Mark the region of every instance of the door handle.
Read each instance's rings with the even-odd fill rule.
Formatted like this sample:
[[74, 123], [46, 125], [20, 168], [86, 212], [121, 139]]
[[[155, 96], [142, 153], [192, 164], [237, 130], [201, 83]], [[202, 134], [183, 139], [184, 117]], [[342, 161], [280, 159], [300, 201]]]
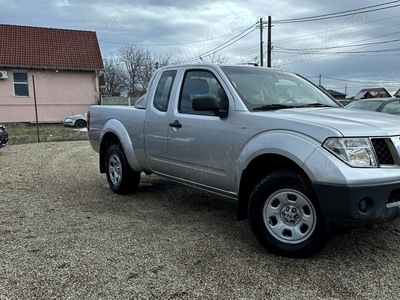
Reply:
[[182, 126], [182, 124], [180, 124], [178, 120], [173, 121], [175, 122], [169, 124], [170, 127], [179, 128], [183, 127]]

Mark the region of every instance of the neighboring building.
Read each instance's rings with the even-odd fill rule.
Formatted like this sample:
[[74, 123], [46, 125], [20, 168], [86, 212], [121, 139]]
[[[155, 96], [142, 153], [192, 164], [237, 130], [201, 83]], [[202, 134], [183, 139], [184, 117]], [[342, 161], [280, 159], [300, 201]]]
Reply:
[[0, 25], [0, 122], [36, 122], [35, 103], [36, 99], [38, 122], [60, 122], [67, 116], [87, 112], [90, 106], [98, 103], [99, 95], [99, 73], [104, 67], [96, 33], [91, 31], [85, 31], [10, 25]]
[[319, 85], [318, 84], [319, 88], [320, 88], [329, 94], [336, 99], [346, 99], [346, 94], [341, 93], [333, 90], [329, 90], [324, 87], [325, 86]]
[[342, 93], [332, 90], [326, 90], [330, 95], [336, 99], [337, 99], [340, 100], [338, 99], [342, 100], [346, 99], [346, 94]]
[[382, 98], [391, 97], [390, 93], [384, 88], [366, 88], [368, 89], [363, 89], [355, 96], [355, 100], [365, 99], [370, 98]]
[[394, 93], [393, 97], [399, 98], [400, 96], [400, 88]]

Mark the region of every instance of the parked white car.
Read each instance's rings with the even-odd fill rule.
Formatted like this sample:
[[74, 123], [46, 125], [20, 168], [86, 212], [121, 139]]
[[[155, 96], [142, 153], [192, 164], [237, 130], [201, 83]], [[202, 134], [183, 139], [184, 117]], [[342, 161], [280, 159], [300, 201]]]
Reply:
[[63, 122], [64, 125], [67, 126], [79, 128], [85, 128], [87, 125], [87, 113], [83, 113], [85, 114], [79, 114], [71, 116], [66, 117]]

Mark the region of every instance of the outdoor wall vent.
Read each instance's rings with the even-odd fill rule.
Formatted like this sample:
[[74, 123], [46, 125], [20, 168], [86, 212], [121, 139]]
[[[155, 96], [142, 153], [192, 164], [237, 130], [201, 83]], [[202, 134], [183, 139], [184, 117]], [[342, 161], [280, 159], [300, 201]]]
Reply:
[[0, 79], [7, 79], [8, 77], [7, 71], [0, 71]]

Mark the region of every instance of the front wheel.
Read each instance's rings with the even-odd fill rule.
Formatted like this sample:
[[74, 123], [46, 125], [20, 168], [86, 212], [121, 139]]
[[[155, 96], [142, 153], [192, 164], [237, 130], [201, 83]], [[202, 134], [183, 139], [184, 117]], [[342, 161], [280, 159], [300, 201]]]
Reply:
[[303, 258], [311, 256], [319, 252], [325, 246], [328, 236], [324, 220], [317, 204], [314, 191], [310, 183], [299, 174], [286, 170], [280, 170], [269, 175], [261, 181], [260, 181], [251, 194], [249, 202], [249, 215], [250, 227], [260, 243], [271, 252], [278, 255], [289, 257], [296, 257]]
[[124, 194], [131, 193], [138, 187], [140, 180], [140, 173], [133, 171], [129, 165], [125, 155], [123, 151], [119, 146], [115, 145], [111, 145], [108, 149], [106, 155], [106, 170], [107, 180], [110, 187], [112, 191], [118, 194]]

